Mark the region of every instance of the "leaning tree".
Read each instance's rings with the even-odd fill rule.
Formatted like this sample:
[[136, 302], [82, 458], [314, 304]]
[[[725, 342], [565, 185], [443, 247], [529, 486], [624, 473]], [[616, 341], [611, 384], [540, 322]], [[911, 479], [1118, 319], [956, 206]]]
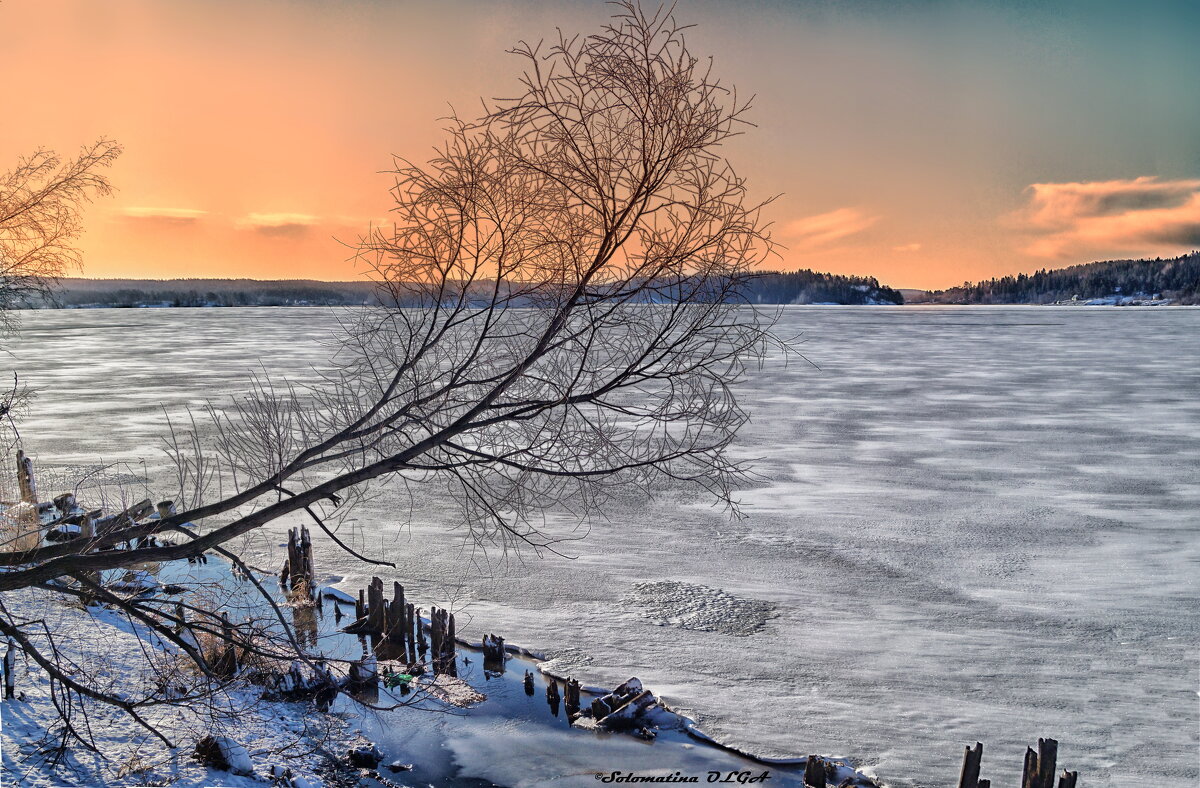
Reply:
[[[194, 664], [194, 671], [216, 681], [213, 662], [195, 642], [179, 635], [179, 611], [159, 598], [116, 594], [96, 580], [105, 570], [192, 558], [213, 551], [242, 567], [232, 541], [289, 515], [300, 514], [322, 529], [372, 484], [440, 485], [449, 490], [469, 538], [505, 549], [554, 549], [554, 540], [539, 524], [539, 514], [560, 507], [585, 518], [613, 494], [690, 486], [736, 509], [733, 494], [744, 471], [727, 450], [746, 417], [730, 388], [772, 340], [770, 322], [744, 303], [741, 289], [772, 246], [746, 185], [720, 153], [722, 144], [742, 131], [749, 103], [719, 82], [685, 44], [684, 31], [667, 12], [648, 13], [626, 1], [602, 32], [512, 49], [525, 66], [515, 98], [495, 100], [478, 119], [449, 118], [446, 142], [426, 164], [396, 160], [391, 224], [370, 229], [356, 252], [378, 281], [378, 304], [345, 317], [334, 356], [315, 385], [263, 378], [249, 382], [247, 393], [173, 431], [168, 447], [176, 469], [175, 512], [141, 522], [118, 518], [83, 538], [0, 551], [0, 591], [32, 589], [66, 597], [99, 598]], [[141, 720], [149, 707], [196, 700], [150, 687], [136, 696], [101, 688], [78, 661], [68, 665], [45, 633], [0, 608], [0, 634], [11, 639], [55, 679], [65, 696], [112, 704]], [[290, 634], [249, 646], [275, 656], [311, 658]], [[212, 639], [230, 635], [214, 624], [204, 632]]]

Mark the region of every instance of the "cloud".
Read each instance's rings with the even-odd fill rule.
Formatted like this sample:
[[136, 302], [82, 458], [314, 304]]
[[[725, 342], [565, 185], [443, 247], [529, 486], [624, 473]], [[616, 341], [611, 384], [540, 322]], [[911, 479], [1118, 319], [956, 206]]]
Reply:
[[893, 252], [906, 253], [918, 252], [922, 247], [922, 243], [911, 243], [903, 245], [893, 246]]
[[1200, 246], [1200, 180], [1160, 180], [1154, 176], [1142, 176], [1135, 179], [1077, 183], [1033, 183], [1028, 189], [1029, 203], [1012, 217], [1016, 228], [1032, 236], [1022, 250], [1037, 257], [1064, 258], [1093, 254], [1171, 252]]
[[193, 224], [206, 215], [206, 211], [186, 208], [152, 207], [130, 206], [119, 210], [120, 215], [126, 219], [169, 226], [185, 226]]
[[267, 236], [296, 238], [305, 235], [314, 224], [318, 223], [319, 217], [307, 214], [297, 213], [251, 213], [236, 222], [239, 229], [250, 230]]
[[856, 208], [842, 208], [832, 211], [791, 221], [781, 228], [782, 237], [791, 241], [791, 246], [800, 251], [817, 249], [849, 236], [862, 232], [876, 223], [880, 217], [868, 215]]

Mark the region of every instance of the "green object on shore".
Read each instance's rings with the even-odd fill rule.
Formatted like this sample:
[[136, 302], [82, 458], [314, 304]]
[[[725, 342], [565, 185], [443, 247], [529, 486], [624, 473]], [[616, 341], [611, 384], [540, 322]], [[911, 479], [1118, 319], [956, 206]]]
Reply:
[[414, 676], [406, 673], [394, 673], [387, 676], [385, 683], [388, 689], [394, 688], [402, 684], [406, 685], [414, 679]]

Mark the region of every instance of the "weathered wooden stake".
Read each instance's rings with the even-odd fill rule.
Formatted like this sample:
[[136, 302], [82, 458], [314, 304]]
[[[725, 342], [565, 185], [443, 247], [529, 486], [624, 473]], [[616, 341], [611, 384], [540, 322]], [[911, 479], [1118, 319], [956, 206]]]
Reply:
[[4, 666], [5, 698], [10, 699], [14, 697], [15, 687], [15, 667], [16, 645], [13, 639], [9, 638], [7, 642], [7, 650], [4, 657]]
[[965, 747], [958, 788], [978, 788], [983, 750], [982, 742], [977, 742], [974, 748]]
[[1027, 748], [1024, 764], [1021, 784], [1022, 788], [1054, 788], [1054, 776], [1056, 764], [1058, 742], [1056, 740], [1039, 738], [1037, 752], [1031, 748]]
[[406, 605], [404, 587], [398, 582], [393, 582], [393, 597], [388, 614], [388, 626], [384, 636], [388, 641], [400, 646], [402, 652], [406, 652], [406, 631], [405, 627], [406, 617]]
[[18, 449], [16, 456], [17, 474], [21, 501], [33, 504], [37, 504], [37, 490], [32, 459], [26, 456], [23, 450]]
[[1058, 788], [1077, 788], [1078, 772], [1072, 772], [1064, 769], [1059, 778], [1058, 784]]
[[503, 638], [494, 634], [487, 634], [482, 641], [485, 671], [503, 673], [505, 669], [506, 657], [505, 647]]
[[429, 636], [431, 653], [430, 658], [431, 666], [436, 673], [439, 666], [441, 654], [441, 611], [435, 606], [431, 606], [430, 613], [430, 619]]
[[814, 755], [810, 755], [806, 762], [803, 781], [805, 785], [811, 788], [826, 788], [826, 773], [824, 761], [819, 757]]
[[552, 677], [548, 678], [546, 693], [547, 701], [553, 714], [557, 717], [561, 698], [556, 678]]
[[419, 621], [416, 621], [416, 609], [414, 604], [410, 602], [405, 605], [403, 624], [402, 623], [405, 633], [405, 645], [404, 650], [406, 662], [410, 664], [414, 664], [418, 661], [416, 641], [417, 638], [416, 629], [419, 629]]
[[1058, 742], [1056, 740], [1039, 738], [1038, 743], [1038, 788], [1054, 788]]
[[580, 685], [578, 681], [572, 678], [568, 678], [565, 687], [565, 709], [569, 719], [573, 717], [580, 712]]
[[373, 577], [367, 591], [368, 619], [372, 634], [383, 636], [387, 628], [387, 604], [385, 600], [383, 582], [379, 577]]

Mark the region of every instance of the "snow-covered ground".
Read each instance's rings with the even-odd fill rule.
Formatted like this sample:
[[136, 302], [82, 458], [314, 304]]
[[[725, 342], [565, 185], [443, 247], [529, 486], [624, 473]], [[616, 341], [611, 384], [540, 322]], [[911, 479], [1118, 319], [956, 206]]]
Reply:
[[[343, 718], [320, 714], [306, 704], [271, 703], [259, 700], [254, 689], [219, 693], [205, 708], [159, 707], [143, 711], [143, 717], [178, 746], [172, 750], [120, 711], [100, 704], [88, 704], [86, 717], [76, 711], [73, 723], [98, 750], [91, 753], [72, 739], [62, 763], [52, 769], [47, 761], [62, 738], [50, 732], [59, 730], [47, 672], [22, 655], [16, 659], [16, 699], [0, 701], [0, 785], [27, 788], [165, 785], [193, 788], [216, 785], [237, 788], [259, 787], [274, 766], [281, 773], [286, 768], [305, 785], [323, 785], [319, 772], [329, 769], [331, 758], [341, 755], [360, 738]], [[53, 634], [59, 653], [70, 657], [108, 692], [135, 695], [143, 683], [153, 679], [142, 657], [149, 642], [119, 615], [98, 606], [86, 611], [34, 591], [5, 593], [5, 608], [19, 620], [41, 620]], [[211, 734], [225, 735], [242, 747], [249, 777], [208, 769], [191, 757], [196, 740]], [[167, 653], [160, 648], [149, 648], [155, 654]]]
[[[460, 608], [460, 631], [472, 637], [490, 631], [549, 655], [586, 684], [612, 686], [635, 674], [717, 738], [765, 755], [844, 755], [898, 786], [952, 783], [965, 742], [985, 741], [984, 774], [996, 784], [1016, 782], [1025, 746], [1043, 735], [1060, 739], [1059, 760], [1091, 786], [1185, 786], [1197, 783], [1200, 539], [1200, 309], [1079, 310], [1067, 307], [800, 308], [784, 309], [782, 333], [803, 332], [805, 354], [818, 365], [769, 363], [741, 388], [754, 419], [740, 440], [738, 452], [757, 459], [764, 482], [743, 495], [749, 518], [734, 522], [690, 497], [616, 506], [561, 558], [496, 561], [460, 549], [437, 494], [420, 495], [412, 512], [381, 499], [359, 514], [414, 596]], [[27, 313], [14, 361], [23, 381], [43, 390], [21, 432], [49, 487], [49, 471], [124, 459], [132, 479], [159, 464], [164, 414], [237, 388], [246, 371], [259, 366], [300, 377], [323, 361], [331, 316], [317, 309], [53, 311]], [[371, 573], [318, 542], [318, 576], [349, 591]], [[278, 533], [253, 540], [248, 548], [263, 565], [280, 562]], [[732, 608], [760, 623], [746, 632], [721, 625]]]

